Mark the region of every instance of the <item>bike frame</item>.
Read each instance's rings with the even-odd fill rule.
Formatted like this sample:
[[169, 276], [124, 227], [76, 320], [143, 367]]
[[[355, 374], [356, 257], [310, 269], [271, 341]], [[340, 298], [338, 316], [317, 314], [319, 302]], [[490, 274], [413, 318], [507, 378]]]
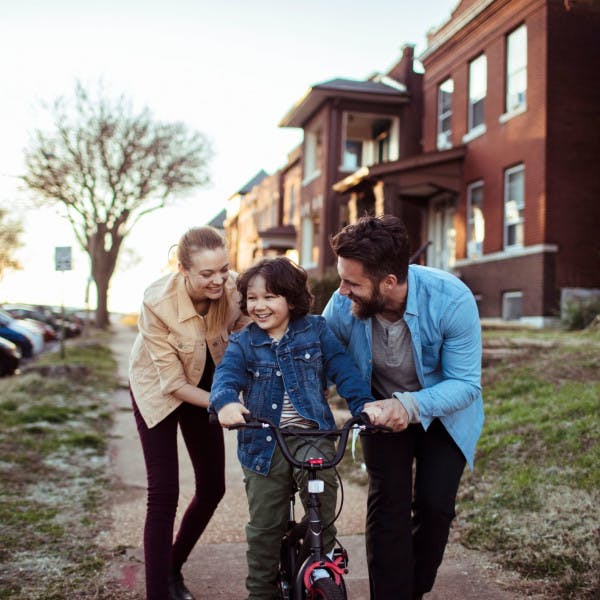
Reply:
[[[245, 428], [270, 428], [284, 457], [291, 466], [308, 472], [307, 533], [303, 540], [309, 543], [310, 549], [309, 556], [298, 566], [290, 551], [290, 573], [284, 573], [291, 589], [293, 584], [293, 600], [303, 600], [305, 591], [309, 593], [308, 597], [312, 598], [311, 592], [313, 585], [312, 575], [315, 569], [325, 569], [335, 584], [345, 592], [343, 577], [347, 572], [347, 555], [343, 547], [336, 554], [334, 549], [333, 559], [326, 555], [323, 548], [323, 525], [321, 516], [319, 494], [323, 492], [324, 482], [318, 478], [318, 471], [333, 468], [341, 461], [344, 455], [350, 431], [355, 428], [363, 431], [367, 429], [388, 429], [371, 425], [368, 415], [361, 413], [347, 420], [340, 429], [330, 430], [283, 429], [268, 419], [247, 414], [243, 415], [247, 423], [230, 426], [230, 429]], [[309, 458], [303, 461], [297, 459], [291, 452], [285, 439], [286, 436], [306, 437], [331, 436], [339, 436], [339, 443], [334, 457], [330, 459], [320, 458]], [[294, 535], [294, 528], [300, 525], [294, 519], [294, 492], [290, 499], [290, 529], [286, 535]], [[288, 537], [293, 548], [298, 544], [298, 540]]]

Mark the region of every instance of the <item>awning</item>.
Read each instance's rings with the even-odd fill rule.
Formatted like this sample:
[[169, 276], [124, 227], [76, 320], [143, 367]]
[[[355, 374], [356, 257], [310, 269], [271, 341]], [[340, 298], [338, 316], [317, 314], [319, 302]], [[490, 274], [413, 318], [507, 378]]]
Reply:
[[294, 225], [285, 225], [283, 226], [271, 227], [271, 228], [258, 232], [260, 240], [260, 245], [263, 250], [271, 249], [278, 250], [286, 250], [296, 248], [296, 231]]
[[362, 167], [354, 173], [335, 183], [332, 187], [334, 191], [343, 194], [350, 192], [368, 183], [379, 181], [392, 183], [398, 188], [398, 192], [403, 195], [429, 197], [441, 191], [446, 190], [456, 193], [460, 191], [463, 182], [462, 173], [463, 160], [466, 153], [466, 146], [462, 145], [452, 149], [427, 153], [395, 161], [376, 164], [369, 167]]

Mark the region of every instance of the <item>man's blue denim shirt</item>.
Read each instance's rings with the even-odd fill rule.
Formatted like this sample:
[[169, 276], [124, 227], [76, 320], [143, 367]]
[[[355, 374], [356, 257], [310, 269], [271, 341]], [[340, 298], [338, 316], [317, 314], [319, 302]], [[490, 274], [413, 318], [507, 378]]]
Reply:
[[[239, 394], [243, 392], [243, 403], [254, 415], [268, 418], [276, 423], [280, 422], [284, 391], [288, 393], [292, 404], [300, 415], [315, 422], [320, 430], [335, 428], [335, 421], [325, 396], [328, 381], [335, 383], [338, 392], [347, 402], [352, 414], [359, 413], [365, 402], [373, 400], [368, 382], [362, 378], [356, 364], [321, 316], [309, 315], [290, 321], [286, 334], [276, 343], [253, 322], [239, 332], [232, 335], [222, 360], [216, 369], [210, 394], [210, 409], [217, 412], [226, 404], [240, 401]], [[242, 430], [238, 431], [238, 457], [242, 466], [267, 476], [276, 441], [269, 430]]]
[[[445, 271], [410, 264], [408, 276], [408, 294], [404, 319], [411, 333], [414, 360], [418, 378], [423, 389], [410, 393], [417, 400], [422, 426], [427, 429], [435, 417], [440, 419], [464, 455], [470, 467], [473, 468], [475, 448], [483, 426], [484, 416], [481, 388], [481, 325], [475, 300], [469, 288], [455, 276]], [[370, 382], [372, 370], [372, 319], [360, 320], [351, 314], [351, 301], [336, 291], [322, 313], [329, 326], [351, 353], [365, 381]]]

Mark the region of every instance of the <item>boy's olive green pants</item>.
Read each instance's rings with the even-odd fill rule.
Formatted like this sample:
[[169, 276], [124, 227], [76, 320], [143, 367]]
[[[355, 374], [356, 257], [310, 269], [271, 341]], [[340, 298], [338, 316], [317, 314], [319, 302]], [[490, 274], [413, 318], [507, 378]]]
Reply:
[[[277, 585], [277, 577], [281, 540], [286, 530], [289, 518], [289, 502], [292, 485], [292, 477], [296, 480], [303, 506], [306, 511], [308, 494], [306, 488], [308, 476], [307, 472], [292, 468], [283, 456], [280, 450], [276, 446], [268, 476], [260, 475], [244, 467], [245, 485], [249, 508], [250, 520], [246, 527], [248, 576], [245, 583], [249, 594], [248, 600], [277, 600], [279, 596]], [[288, 437], [287, 440], [293, 455], [300, 459], [324, 457], [332, 458], [336, 450], [332, 439], [307, 437], [299, 438]], [[318, 473], [318, 477], [325, 482], [325, 491], [319, 495], [323, 525], [331, 524], [335, 516], [337, 493], [337, 479], [334, 469], [326, 469]], [[325, 552], [329, 551], [333, 548], [336, 529], [333, 524], [325, 530], [323, 535]]]

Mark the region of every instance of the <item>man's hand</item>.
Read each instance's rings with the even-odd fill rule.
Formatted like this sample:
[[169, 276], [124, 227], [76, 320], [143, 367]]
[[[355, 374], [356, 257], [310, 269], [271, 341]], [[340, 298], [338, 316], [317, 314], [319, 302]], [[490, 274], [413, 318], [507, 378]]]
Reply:
[[241, 424], [245, 423], [243, 416], [244, 414], [248, 414], [250, 411], [240, 403], [234, 402], [225, 405], [218, 413], [218, 420], [222, 427], [228, 427], [235, 424]]
[[369, 415], [371, 422], [375, 425], [387, 426], [395, 432], [399, 432], [404, 430], [408, 427], [409, 421], [409, 417], [407, 412], [401, 402], [395, 398], [390, 398], [366, 403], [362, 410]]

